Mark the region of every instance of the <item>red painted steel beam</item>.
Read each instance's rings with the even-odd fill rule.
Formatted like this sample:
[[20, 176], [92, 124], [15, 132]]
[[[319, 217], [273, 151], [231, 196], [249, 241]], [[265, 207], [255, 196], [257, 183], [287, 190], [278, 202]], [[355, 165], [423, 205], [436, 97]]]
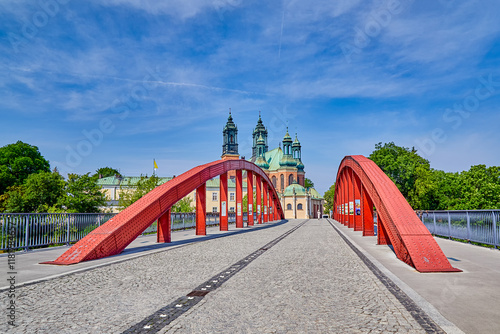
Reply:
[[242, 189], [242, 170], [237, 170], [236, 173], [236, 224], [236, 228], [242, 228], [244, 227], [243, 220], [242, 199], [243, 195], [242, 194], [243, 190]]
[[169, 209], [158, 219], [157, 228], [157, 242], [160, 243], [170, 243], [171, 241], [171, 210]]
[[353, 174], [354, 202], [354, 230], [357, 231], [361, 231], [363, 230], [363, 226], [361, 216], [361, 183], [359, 179], [356, 174]]
[[252, 171], [247, 171], [247, 200], [248, 198], [247, 205], [247, 222], [248, 226], [252, 226], [254, 225], [253, 212], [253, 180], [254, 176]]
[[219, 220], [220, 224], [220, 231], [228, 231], [228, 174], [227, 172], [220, 174], [220, 204], [219, 202], [220, 208]]
[[206, 183], [201, 184], [196, 190], [196, 235], [206, 235]]
[[353, 183], [353, 179], [352, 170], [348, 168], [347, 172], [348, 186], [348, 227], [353, 229], [354, 225], [354, 195], [353, 190], [354, 188]]
[[373, 203], [367, 193], [364, 186], [361, 186], [361, 214], [363, 225], [363, 236], [374, 236], [374, 222], [373, 207]]
[[260, 175], [256, 175], [256, 182], [255, 180], [256, 186], [256, 197], [257, 215], [257, 224], [262, 224], [262, 184]]
[[420, 220], [396, 186], [374, 162], [360, 154], [353, 156], [346, 156], [341, 162], [337, 175], [337, 185], [341, 181], [343, 173], [350, 171], [357, 176], [376, 209], [379, 225], [379, 234], [390, 242], [398, 258], [404, 262], [414, 267], [421, 272], [455, 272], [460, 270], [452, 267], [445, 255], [425, 226]]
[[268, 222], [268, 185], [267, 185], [264, 180], [263, 185], [263, 223]]
[[[114, 217], [104, 224], [94, 230], [74, 245], [54, 261], [45, 263], [61, 265], [67, 265], [119, 254], [148, 227], [162, 216], [178, 201], [194, 190], [205, 184], [207, 181], [231, 170], [250, 170], [271, 185], [271, 181], [264, 171], [253, 163], [243, 160], [219, 160], [196, 167], [157, 187]], [[282, 215], [283, 211], [279, 205], [278, 210]], [[277, 195], [274, 186], [271, 191]]]

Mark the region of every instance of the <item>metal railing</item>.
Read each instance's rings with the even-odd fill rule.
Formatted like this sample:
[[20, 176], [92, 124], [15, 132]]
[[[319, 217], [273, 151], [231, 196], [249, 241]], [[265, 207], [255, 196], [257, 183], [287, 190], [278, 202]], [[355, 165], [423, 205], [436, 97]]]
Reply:
[[499, 246], [500, 226], [500, 210], [455, 210], [453, 211], [416, 211], [418, 215], [431, 234], [452, 238], [462, 239], [470, 242], [474, 242], [492, 245], [496, 248]]
[[[17, 249], [29, 250], [30, 248], [54, 245], [70, 244], [78, 241], [117, 214], [115, 213], [102, 214], [96, 213], [25, 213], [0, 213], [0, 250]], [[171, 213], [171, 231], [193, 228], [196, 226], [196, 213]], [[206, 226], [215, 226], [219, 225], [219, 213], [206, 213]], [[157, 232], [157, 222], [155, 222], [145, 230], [142, 235]], [[235, 223], [236, 217], [235, 213], [228, 213], [228, 223]], [[244, 212], [244, 221], [247, 221], [247, 214]], [[256, 213], [254, 217], [256, 220]]]
[[116, 214], [86, 214], [74, 213], [70, 214], [64, 213], [32, 213], [24, 214], [14, 213], [12, 214], [0, 213], [0, 225], [1, 231], [0, 248], [1, 250], [22, 248], [26, 250], [32, 247], [60, 244], [68, 244], [73, 243], [81, 239], [93, 230], [113, 217]]

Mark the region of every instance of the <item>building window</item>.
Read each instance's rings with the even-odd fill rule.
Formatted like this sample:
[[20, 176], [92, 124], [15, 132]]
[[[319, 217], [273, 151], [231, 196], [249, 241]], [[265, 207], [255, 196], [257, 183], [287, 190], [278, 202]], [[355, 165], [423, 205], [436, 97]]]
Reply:
[[300, 181], [300, 176], [297, 176], [297, 183], [300, 184], [301, 184]]
[[230, 201], [234, 201], [235, 199], [235, 193], [230, 193]]
[[303, 207], [301, 203], [300, 202], [297, 206], [298, 211], [299, 210], [303, 210]]
[[272, 183], [275, 188], [277, 187], [277, 180], [275, 176], [272, 176]]
[[291, 185], [293, 182], [293, 175], [291, 175], [293, 174], [289, 175], [288, 185]]
[[235, 211], [235, 207], [230, 207], [229, 210], [230, 213], [234, 213]]
[[216, 207], [212, 207], [212, 213], [217, 213], [218, 212], [218, 208]]
[[281, 173], [280, 177], [281, 191], [283, 191], [285, 187], [284, 175], [282, 174]]
[[218, 194], [217, 192], [213, 192], [212, 195], [212, 201], [217, 201], [218, 199]]
[[292, 210], [292, 205], [291, 204], [287, 204], [287, 210]]

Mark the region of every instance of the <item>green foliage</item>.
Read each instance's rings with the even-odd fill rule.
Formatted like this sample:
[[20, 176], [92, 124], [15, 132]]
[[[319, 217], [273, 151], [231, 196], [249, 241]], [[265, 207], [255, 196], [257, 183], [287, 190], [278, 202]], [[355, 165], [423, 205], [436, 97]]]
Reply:
[[171, 212], [180, 213], [187, 213], [194, 212], [194, 208], [192, 205], [192, 201], [190, 197], [186, 196], [180, 200], [171, 208]]
[[126, 187], [120, 186], [121, 191], [119, 201], [119, 207], [121, 211], [126, 208], [155, 188], [159, 185], [160, 180], [158, 176], [152, 175], [151, 177], [143, 176], [142, 175], [140, 179], [137, 183], [135, 188], [131, 188], [130, 179]]
[[0, 148], [0, 195], [6, 192], [8, 187], [22, 185], [27, 178], [33, 173], [46, 172], [50, 172], [50, 164], [39, 152], [38, 147], [27, 144], [19, 140], [16, 144], [10, 144]]
[[89, 176], [90, 173], [82, 175], [72, 174], [68, 174], [68, 179], [64, 188], [64, 194], [57, 200], [57, 208], [66, 211], [64, 212], [79, 213], [95, 213], [100, 212], [100, 207], [104, 207], [106, 202], [105, 195], [100, 191], [101, 187], [97, 185], [95, 178]]
[[92, 175], [92, 177], [98, 179], [100, 175], [103, 177], [108, 177], [117, 175], [121, 176], [121, 175], [118, 170], [110, 167], [103, 167], [96, 170], [95, 174]]
[[309, 188], [314, 188], [314, 183], [309, 178], [305, 178], [304, 182], [304, 186], [306, 189]]
[[47, 212], [50, 207], [56, 204], [57, 200], [63, 193], [63, 188], [65, 183], [63, 179], [58, 173], [44, 172], [40, 172], [28, 176], [23, 185], [9, 187], [5, 197], [6, 200], [3, 206], [5, 212], [18, 213], [41, 212]]
[[469, 170], [458, 173], [451, 173], [432, 169], [427, 160], [419, 156], [415, 150], [396, 146], [393, 142], [382, 145], [378, 143], [369, 158], [375, 162], [395, 183], [412, 207], [417, 210], [453, 210], [500, 209], [500, 167], [487, 167], [483, 165], [472, 166]]
[[471, 167], [468, 171], [464, 171], [459, 174], [455, 174], [455, 187], [454, 191], [456, 195], [454, 198], [449, 197], [443, 199], [449, 208], [455, 210], [488, 209], [500, 209], [500, 167], [487, 167], [484, 165], [476, 165]]
[[242, 198], [242, 212], [248, 212], [248, 194], [244, 194], [246, 195]]
[[419, 156], [414, 148], [411, 149], [397, 146], [392, 142], [383, 145], [379, 143], [375, 145], [375, 150], [370, 154], [369, 158], [375, 162], [396, 185], [403, 195], [408, 201], [412, 207], [418, 206], [419, 201], [416, 192], [416, 184], [419, 177], [423, 177], [430, 169], [429, 161]]
[[324, 209], [324, 213], [329, 213], [333, 208], [334, 199], [335, 189], [335, 182], [324, 194], [323, 198], [325, 199]]

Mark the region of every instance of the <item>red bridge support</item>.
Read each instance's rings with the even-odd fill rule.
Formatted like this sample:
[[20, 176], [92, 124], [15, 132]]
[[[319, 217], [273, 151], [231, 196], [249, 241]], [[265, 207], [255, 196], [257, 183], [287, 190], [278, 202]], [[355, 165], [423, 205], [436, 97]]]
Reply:
[[247, 221], [247, 225], [249, 226], [253, 226], [254, 224], [253, 211], [253, 180], [254, 176], [252, 171], [247, 171]]
[[357, 231], [362, 231], [364, 236], [374, 236], [374, 208], [377, 213], [377, 244], [391, 244], [398, 258], [421, 272], [445, 272], [462, 271], [452, 267], [448, 260], [430, 233], [420, 220], [396, 186], [374, 162], [363, 156], [358, 155], [354, 156], [347, 156], [342, 160], [337, 174], [334, 201], [334, 218], [343, 224]]
[[[170, 225], [170, 209], [178, 201], [196, 189], [196, 235], [206, 235], [206, 182], [215, 177], [220, 176], [221, 191], [220, 230], [227, 230], [227, 171], [236, 170], [237, 178], [237, 212], [237, 227], [243, 227], [241, 202], [242, 198], [242, 171], [246, 170], [249, 175], [255, 175], [257, 190], [257, 205], [260, 205], [261, 182], [264, 188], [265, 202], [267, 197], [278, 198], [276, 191], [266, 173], [256, 165], [244, 160], [220, 160], [196, 167], [177, 177], [157, 187], [104, 224], [94, 230], [54, 261], [44, 263], [62, 265], [67, 265], [114, 255], [121, 252], [147, 228], [154, 222], [158, 221], [157, 242], [171, 242]], [[277, 210], [278, 218], [284, 219], [284, 215], [281, 207], [278, 202]]]

